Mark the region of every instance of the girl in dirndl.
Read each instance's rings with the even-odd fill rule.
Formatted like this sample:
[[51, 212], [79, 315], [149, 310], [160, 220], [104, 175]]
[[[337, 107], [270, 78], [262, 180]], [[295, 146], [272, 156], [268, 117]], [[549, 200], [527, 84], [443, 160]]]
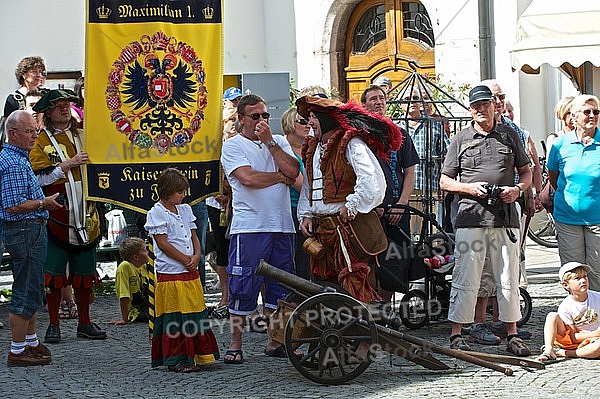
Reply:
[[155, 320], [152, 338], [151, 367], [168, 366], [169, 371], [182, 372], [196, 371], [201, 364], [213, 363], [219, 357], [216, 339], [211, 329], [198, 270], [201, 248], [196, 232], [195, 218], [189, 205], [181, 203], [189, 188], [189, 183], [185, 175], [175, 168], [167, 168], [160, 175], [157, 188], [159, 200], [148, 213], [145, 228], [152, 236], [154, 244], [156, 278], [155, 301]]

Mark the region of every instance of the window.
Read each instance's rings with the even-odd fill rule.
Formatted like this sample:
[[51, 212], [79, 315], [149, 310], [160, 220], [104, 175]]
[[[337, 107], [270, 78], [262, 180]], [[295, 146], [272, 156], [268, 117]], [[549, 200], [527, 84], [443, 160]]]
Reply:
[[376, 44], [386, 38], [385, 5], [382, 4], [371, 8], [361, 17], [356, 28], [353, 42], [352, 51], [355, 53], [365, 53]]
[[422, 4], [414, 2], [403, 2], [402, 6], [403, 8], [403, 29], [405, 38], [412, 38], [432, 48], [435, 46], [435, 41], [430, 18], [425, 8]]

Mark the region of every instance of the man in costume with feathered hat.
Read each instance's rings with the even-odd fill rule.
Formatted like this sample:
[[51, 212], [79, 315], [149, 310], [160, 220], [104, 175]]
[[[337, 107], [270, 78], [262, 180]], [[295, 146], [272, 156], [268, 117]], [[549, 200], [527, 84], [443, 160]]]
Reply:
[[306, 174], [298, 205], [298, 216], [303, 234], [316, 238], [325, 249], [324, 256], [317, 258], [311, 255], [311, 268], [315, 278], [336, 283], [356, 298], [366, 303], [381, 299], [368, 281], [370, 255], [359, 253], [350, 241], [348, 224], [361, 214], [368, 214], [382, 202], [386, 188], [386, 181], [376, 156], [387, 157], [390, 151], [398, 149], [402, 141], [400, 129], [389, 120], [365, 110], [356, 103], [344, 104], [333, 100], [305, 95], [297, 100], [298, 113], [308, 120], [315, 133], [305, 141], [302, 153]]

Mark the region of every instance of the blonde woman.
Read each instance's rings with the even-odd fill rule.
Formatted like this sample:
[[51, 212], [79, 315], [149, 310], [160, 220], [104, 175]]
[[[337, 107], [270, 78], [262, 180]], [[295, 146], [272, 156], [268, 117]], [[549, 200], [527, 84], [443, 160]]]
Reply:
[[281, 120], [282, 128], [286, 138], [300, 164], [300, 170], [301, 172], [290, 189], [290, 193], [292, 214], [296, 228], [295, 243], [295, 258], [296, 274], [301, 277], [306, 279], [310, 279], [308, 260], [307, 254], [303, 251], [302, 247], [306, 238], [302, 233], [299, 227], [299, 222], [297, 218], [297, 205], [303, 181], [303, 165], [301, 157], [301, 151], [302, 145], [310, 130], [307, 120], [298, 114], [296, 106], [293, 106], [283, 113]]
[[600, 198], [598, 194], [600, 190], [600, 131], [597, 126], [600, 116], [600, 100], [594, 95], [581, 95], [574, 98], [571, 104], [571, 114], [574, 121], [575, 129], [557, 138], [550, 149], [547, 165], [550, 183], [555, 189], [553, 214], [558, 238], [558, 247], [561, 264], [576, 262], [587, 264], [591, 269], [588, 274], [589, 290], [600, 291], [600, 211]]
[[558, 137], [566, 133], [573, 131], [574, 127], [574, 121], [572, 117], [571, 111], [571, 107], [574, 96], [568, 96], [561, 99], [557, 104], [554, 111], [557, 118], [563, 122], [564, 126], [560, 131], [556, 132], [550, 133], [547, 138], [547, 144], [548, 152], [551, 147], [554, 140]]

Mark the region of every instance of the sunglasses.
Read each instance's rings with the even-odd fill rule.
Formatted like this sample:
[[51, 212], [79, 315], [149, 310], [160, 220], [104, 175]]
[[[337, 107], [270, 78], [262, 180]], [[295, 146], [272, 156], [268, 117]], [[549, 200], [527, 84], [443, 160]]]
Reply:
[[580, 111], [587, 116], [589, 116], [593, 113], [594, 116], [598, 116], [600, 114], [600, 110], [596, 109], [590, 110], [592, 109], [587, 109]]
[[299, 125], [304, 125], [304, 126], [308, 124], [308, 121], [305, 119], [298, 119], [300, 120], [295, 120], [295, 122], [301, 124]]
[[270, 115], [270, 113], [266, 112], [262, 113], [256, 113], [248, 115], [252, 120], [257, 120], [261, 117], [266, 120], [267, 119], [269, 119]]
[[[420, 101], [421, 99], [421, 97], [417, 96], [413, 96], [411, 97], [404, 97], [403, 99], [404, 101], [415, 100]], [[425, 98], [424, 100], [426, 100]]]

